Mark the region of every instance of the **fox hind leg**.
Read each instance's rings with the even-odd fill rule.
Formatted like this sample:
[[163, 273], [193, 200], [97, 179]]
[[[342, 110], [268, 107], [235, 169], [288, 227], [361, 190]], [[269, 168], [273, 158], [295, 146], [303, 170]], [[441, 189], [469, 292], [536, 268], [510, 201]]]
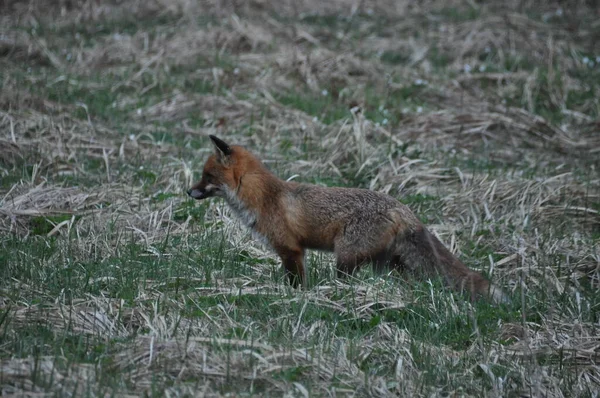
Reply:
[[339, 279], [345, 279], [349, 276], [352, 276], [356, 270], [362, 262], [354, 258], [346, 257], [342, 257], [338, 255], [336, 265], [336, 274]]
[[389, 267], [393, 249], [394, 235], [389, 227], [378, 231], [365, 231], [362, 225], [354, 224], [350, 224], [344, 230], [344, 234], [337, 239], [334, 246], [334, 251], [337, 258], [337, 274], [338, 278], [343, 278], [354, 273], [361, 266], [369, 262], [373, 264], [374, 271], [377, 273], [382, 273]]
[[375, 259], [365, 255], [358, 253], [351, 249], [344, 250], [338, 247], [335, 251], [336, 257], [337, 278], [343, 279], [354, 274], [356, 270], [366, 263], [375, 260]]

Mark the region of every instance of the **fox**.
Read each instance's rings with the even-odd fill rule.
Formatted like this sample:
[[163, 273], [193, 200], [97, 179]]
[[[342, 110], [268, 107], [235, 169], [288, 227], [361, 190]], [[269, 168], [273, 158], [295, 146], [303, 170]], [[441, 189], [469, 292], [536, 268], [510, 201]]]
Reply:
[[205, 162], [200, 180], [186, 192], [193, 199], [202, 200], [212, 197], [222, 197], [240, 220], [279, 256], [289, 283], [293, 288], [306, 287], [305, 255], [307, 250], [317, 250], [333, 252], [335, 256], [337, 277], [345, 279], [366, 263], [371, 263], [377, 273], [395, 269], [401, 274], [409, 273], [423, 279], [438, 277], [451, 289], [470, 295], [471, 300], [486, 296], [496, 303], [507, 302], [507, 297], [500, 288], [490, 283], [482, 274], [470, 269], [446, 248], [434, 234], [430, 232], [407, 206], [388, 194], [367, 189], [344, 187], [328, 187], [282, 180], [269, 170], [260, 159], [242, 146], [229, 144], [214, 135], [208, 135], [214, 146], [214, 151]]

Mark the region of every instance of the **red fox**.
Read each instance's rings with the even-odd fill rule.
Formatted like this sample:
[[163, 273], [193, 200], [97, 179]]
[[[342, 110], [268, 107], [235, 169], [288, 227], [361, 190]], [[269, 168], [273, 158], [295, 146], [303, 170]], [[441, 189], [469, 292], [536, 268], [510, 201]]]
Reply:
[[291, 286], [305, 285], [306, 279], [304, 261], [306, 249], [333, 251], [336, 257], [338, 278], [350, 275], [363, 264], [371, 262], [376, 271], [393, 268], [423, 277], [434, 277], [438, 274], [450, 288], [469, 293], [472, 299], [481, 296], [489, 296], [496, 302], [506, 301], [506, 297], [500, 289], [490, 284], [481, 274], [469, 269], [460, 261], [423, 225], [407, 206], [386, 194], [365, 189], [317, 186], [309, 184], [283, 181], [268, 170], [258, 158], [241, 146], [229, 145], [217, 137], [210, 135], [216, 151], [206, 161], [200, 181], [187, 191], [188, 195], [199, 200], [215, 196], [224, 198], [243, 223], [259, 236], [280, 256]]

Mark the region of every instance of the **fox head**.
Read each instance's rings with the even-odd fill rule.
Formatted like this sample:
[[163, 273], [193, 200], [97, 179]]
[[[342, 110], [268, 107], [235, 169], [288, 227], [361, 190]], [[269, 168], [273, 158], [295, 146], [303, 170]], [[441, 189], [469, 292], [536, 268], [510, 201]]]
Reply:
[[238, 152], [245, 151], [240, 147], [232, 147], [220, 139], [210, 134], [209, 136], [215, 147], [215, 153], [208, 158], [204, 166], [201, 180], [193, 186], [187, 191], [188, 195], [193, 198], [199, 200], [214, 196], [224, 197], [227, 189], [235, 191], [239, 184], [240, 175], [239, 169], [233, 166], [239, 166]]

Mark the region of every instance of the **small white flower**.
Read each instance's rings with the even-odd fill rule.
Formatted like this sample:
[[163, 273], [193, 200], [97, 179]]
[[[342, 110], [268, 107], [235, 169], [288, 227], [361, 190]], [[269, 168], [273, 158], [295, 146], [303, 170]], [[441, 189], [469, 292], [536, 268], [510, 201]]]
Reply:
[[240, 73], [240, 69], [236, 67], [233, 71], [234, 75], [238, 75]]
[[415, 85], [423, 85], [424, 83], [425, 82], [421, 79], [416, 79], [414, 82]]
[[300, 125], [302, 131], [306, 130], [307, 126], [303, 123], [302, 122], [301, 127]]
[[367, 15], [371, 16], [372, 15], [374, 14], [374, 10], [372, 8], [368, 8], [366, 11]]
[[489, 53], [491, 52], [491, 48], [488, 46], [486, 46], [484, 50], [485, 53]]
[[388, 123], [388, 119], [386, 118], [384, 118], [381, 123], [383, 124], [381, 125], [387, 125]]
[[140, 108], [137, 109], [137, 114], [140, 115], [142, 114], [142, 109]]
[[314, 116], [316, 117], [313, 117], [312, 121], [315, 123], [319, 122], [318, 121], [318, 117]]
[[135, 140], [135, 136], [134, 134], [130, 134], [129, 137], [130, 140], [133, 141]]
[[584, 64], [588, 64], [590, 61], [591, 60], [587, 57], [583, 57], [582, 61]]
[[380, 127], [380, 123], [378, 122], [376, 122], [375, 125], [376, 127]]
[[139, 169], [139, 170], [143, 170], [144, 168], [144, 166], [140, 166]]
[[327, 96], [328, 94], [328, 92], [325, 88], [324, 91], [323, 89], [321, 93], [322, 95], [323, 96]]
[[600, 63], [600, 56], [597, 56], [595, 59], [596, 63]]
[[381, 112], [385, 115], [388, 115], [389, 113], [390, 112], [386, 109], [385, 109]]
[[418, 107], [417, 108], [417, 113], [421, 113], [423, 112], [423, 108], [420, 106]]
[[69, 53], [66, 55], [66, 58], [69, 62], [72, 58], [72, 55], [73, 54]]
[[479, 68], [479, 72], [485, 72], [486, 68], [486, 66], [484, 65], [480, 65]]
[[558, 8], [556, 11], [556, 15], [560, 17], [561, 16], [563, 15], [563, 10], [562, 8]]
[[379, 112], [382, 112], [384, 108], [383, 104], [382, 106], [381, 104], [378, 108]]
[[464, 72], [466, 73], [470, 73], [472, 68], [469, 64], [465, 64], [463, 67]]

